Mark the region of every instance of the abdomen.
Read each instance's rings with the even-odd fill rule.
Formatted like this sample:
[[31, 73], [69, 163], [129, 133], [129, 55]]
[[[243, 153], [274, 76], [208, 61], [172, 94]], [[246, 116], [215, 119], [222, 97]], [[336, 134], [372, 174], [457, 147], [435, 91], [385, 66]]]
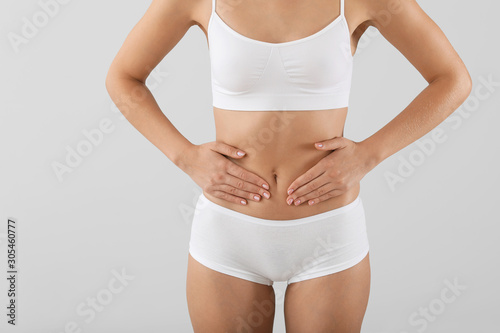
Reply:
[[233, 162], [265, 179], [270, 185], [271, 199], [262, 198], [258, 203], [246, 197], [247, 205], [236, 204], [205, 193], [208, 199], [224, 207], [252, 216], [267, 219], [295, 219], [320, 213], [343, 206], [354, 200], [359, 192], [359, 185], [347, 192], [331, 199], [309, 206], [307, 201], [297, 206], [293, 205], [289, 206], [285, 201], [288, 195], [286, 192], [291, 183], [332, 151], [320, 151], [313, 146], [315, 142], [343, 135], [343, 130], [347, 112], [347, 108], [328, 110], [302, 111], [233, 111], [214, 108], [214, 113], [216, 129], [216, 140], [241, 149], [247, 153], [242, 159], [228, 158]]

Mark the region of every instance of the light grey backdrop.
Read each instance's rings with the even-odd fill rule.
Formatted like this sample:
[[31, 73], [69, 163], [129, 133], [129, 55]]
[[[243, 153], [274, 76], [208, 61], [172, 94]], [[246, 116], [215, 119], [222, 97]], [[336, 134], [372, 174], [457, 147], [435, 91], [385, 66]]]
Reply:
[[[150, 1], [5, 1], [0, 3], [0, 73], [0, 269], [4, 277], [7, 269], [7, 217], [18, 220], [18, 325], [15, 329], [6, 323], [7, 279], [0, 279], [0, 332], [77, 332], [191, 332], [185, 293], [188, 245], [193, 207], [201, 189], [128, 123], [114, 107], [103, 84], [109, 66], [126, 36], [148, 8]], [[500, 279], [499, 259], [500, 142], [498, 138], [500, 90], [498, 3], [491, 0], [469, 2], [421, 0], [420, 5], [438, 23], [467, 65], [475, 85], [469, 99], [438, 128], [439, 133], [428, 135], [382, 162], [361, 181], [371, 247], [372, 289], [363, 329], [363, 333], [466, 332], [491, 333], [498, 327]], [[364, 36], [355, 57], [355, 67], [345, 137], [361, 141], [392, 119], [425, 87], [425, 81], [409, 62], [372, 27]], [[205, 36], [198, 27], [192, 27], [149, 77], [148, 84], [166, 115], [191, 142], [199, 144], [216, 139], [211, 104], [209, 56]], [[278, 282], [275, 332], [284, 332], [282, 308], [284, 285]], [[82, 151], [86, 156], [75, 157], [71, 151]], [[36, 30], [22, 27], [37, 22]]]

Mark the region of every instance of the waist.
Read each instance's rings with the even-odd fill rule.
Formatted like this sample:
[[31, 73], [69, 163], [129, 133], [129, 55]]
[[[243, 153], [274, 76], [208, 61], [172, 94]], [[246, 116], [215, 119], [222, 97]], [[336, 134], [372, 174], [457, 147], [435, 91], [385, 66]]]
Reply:
[[359, 196], [359, 184], [342, 194], [309, 206], [307, 201], [297, 206], [286, 204], [287, 190], [293, 181], [312, 167], [332, 151], [320, 151], [314, 147], [314, 143], [320, 141], [343, 135], [343, 131], [347, 109], [307, 111], [233, 111], [214, 109], [216, 132], [216, 140], [241, 149], [247, 153], [241, 160], [228, 157], [229, 160], [266, 180], [270, 186], [269, 191], [271, 195], [269, 199], [262, 197], [259, 202], [246, 198], [247, 205], [237, 204], [216, 197], [204, 192], [207, 199], [223, 207], [254, 217], [275, 220], [280, 220], [301, 218], [325, 212], [342, 207], [352, 202]]

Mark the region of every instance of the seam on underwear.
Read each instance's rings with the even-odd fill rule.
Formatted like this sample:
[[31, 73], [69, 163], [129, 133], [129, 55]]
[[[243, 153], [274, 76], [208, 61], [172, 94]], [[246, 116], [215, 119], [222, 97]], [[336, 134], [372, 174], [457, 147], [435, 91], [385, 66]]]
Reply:
[[[367, 243], [367, 248], [359, 255], [344, 263], [334, 268], [332, 267], [327, 267], [316, 271], [310, 272], [307, 274], [303, 274], [303, 273], [295, 275], [287, 281], [287, 284], [304, 281], [305, 280], [323, 276], [340, 272], [349, 268], [353, 267], [364, 259], [369, 252], [369, 246]], [[291, 282], [289, 281], [293, 278], [298, 278], [298, 280]]]
[[[194, 259], [203, 265], [211, 269], [228, 275], [233, 276], [254, 282], [268, 284], [272, 284], [272, 280], [269, 280], [252, 272], [245, 271], [240, 269], [224, 265], [213, 261], [195, 253], [193, 254], [192, 248], [187, 252], [189, 252]], [[230, 272], [232, 273], [242, 275], [240, 276], [235, 276], [226, 272]], [[249, 280], [248, 277], [250, 277], [255, 280]]]

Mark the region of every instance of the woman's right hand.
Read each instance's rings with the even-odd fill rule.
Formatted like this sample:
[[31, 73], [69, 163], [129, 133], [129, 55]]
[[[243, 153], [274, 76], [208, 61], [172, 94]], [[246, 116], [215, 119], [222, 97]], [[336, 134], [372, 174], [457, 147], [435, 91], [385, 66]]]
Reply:
[[246, 205], [246, 199], [250, 199], [254, 201], [260, 201], [262, 196], [270, 198], [269, 185], [264, 179], [245, 169], [233, 162], [229, 160], [226, 156], [233, 158], [242, 158], [246, 155], [239, 156], [237, 152], [244, 153], [243, 151], [234, 147], [218, 141], [214, 141], [198, 145], [194, 145], [182, 154], [181, 168], [207, 193], [216, 197], [235, 203]]

